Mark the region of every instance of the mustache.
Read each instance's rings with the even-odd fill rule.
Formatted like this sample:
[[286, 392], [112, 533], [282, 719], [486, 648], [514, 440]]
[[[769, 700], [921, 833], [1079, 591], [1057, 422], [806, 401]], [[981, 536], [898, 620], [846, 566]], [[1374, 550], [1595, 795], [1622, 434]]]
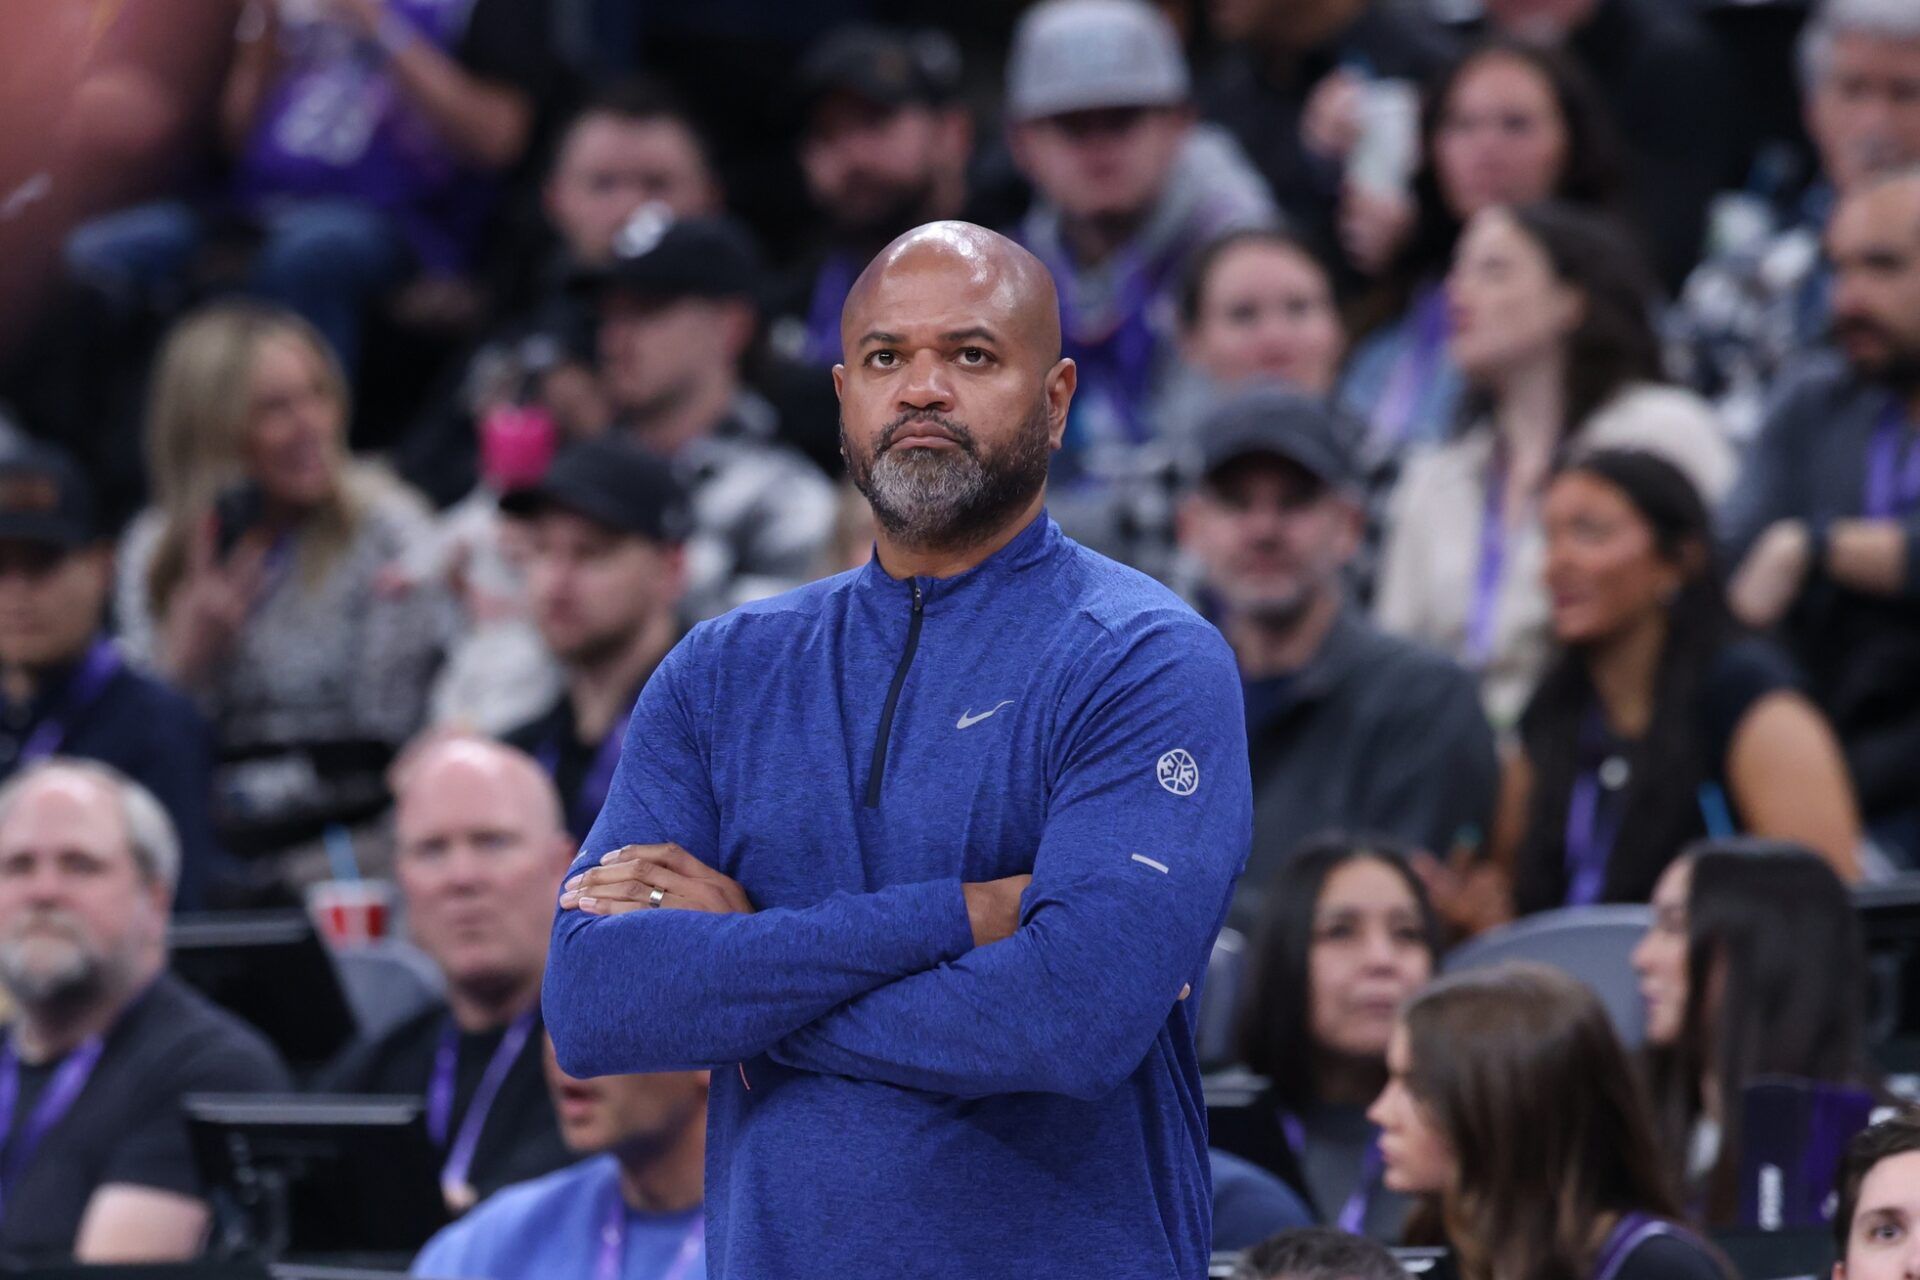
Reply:
[[51, 929], [74, 941], [82, 940], [84, 933], [78, 917], [72, 912], [63, 908], [33, 908], [24, 913], [5, 930], [4, 937], [7, 941], [18, 940], [30, 932]]
[[934, 426], [952, 437], [962, 450], [971, 456], [977, 456], [977, 447], [972, 432], [963, 424], [935, 413], [915, 412], [900, 415], [884, 428], [874, 451], [875, 459], [887, 453], [908, 426]]
[[1884, 341], [1889, 339], [1890, 335], [1887, 329], [1872, 319], [1861, 316], [1841, 316], [1831, 320], [1828, 326], [1828, 334], [1830, 338], [1839, 338], [1854, 334], [1876, 337]]

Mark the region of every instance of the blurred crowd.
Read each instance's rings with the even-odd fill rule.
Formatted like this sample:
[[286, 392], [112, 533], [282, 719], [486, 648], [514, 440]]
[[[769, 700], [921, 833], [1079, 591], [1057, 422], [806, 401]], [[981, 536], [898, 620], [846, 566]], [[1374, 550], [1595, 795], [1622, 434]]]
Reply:
[[[1245, 1276], [1386, 1275], [1354, 1239], [1446, 1245], [1472, 1280], [1594, 1274], [1633, 1280], [1727, 1275], [1706, 1231], [1752, 1224], [1753, 1136], [1790, 1111], [1826, 1161], [1804, 1200], [1860, 1277], [1885, 1241], [1853, 1213], [1920, 1184], [1910, 1115], [1871, 1128], [1836, 1184], [1841, 1148], [1893, 1094], [1868, 1032], [1868, 973], [1851, 888], [1920, 874], [1920, 7], [1911, 0], [1067, 0], [983, 5], [963, 23], [928, 5], [618, 4], [608, 0], [185, 0], [164, 36], [141, 9], [98, 0], [14, 46], [36, 129], [0, 147], [0, 242], [24, 246], [0, 328], [0, 973], [17, 1015], [0, 1082], [0, 1258], [192, 1256], [218, 1222], [177, 1110], [183, 1092], [418, 1094], [448, 1216], [415, 1271], [501, 1279], [563, 1272], [684, 1279], [699, 1274], [705, 1077], [566, 1078], [546, 1047], [537, 1004], [557, 881], [602, 805], [639, 690], [690, 625], [869, 559], [873, 517], [842, 467], [834, 389], [842, 303], [869, 258], [915, 224], [961, 218], [1004, 230], [1051, 270], [1079, 383], [1047, 506], [1069, 536], [1172, 584], [1227, 636], [1243, 675], [1256, 827], [1228, 935], [1246, 945], [1225, 1058], [1252, 1073], [1245, 1104], [1215, 1116], [1216, 1245], [1238, 1251], [1287, 1226], [1330, 1225], [1247, 1253]], [[323, 905], [372, 885], [440, 993], [310, 1073], [167, 971], [168, 915]], [[1448, 949], [1544, 914], [1648, 903], [1634, 1023], [1556, 971], [1525, 966], [1439, 975]], [[59, 46], [67, 81], [32, 59]]]

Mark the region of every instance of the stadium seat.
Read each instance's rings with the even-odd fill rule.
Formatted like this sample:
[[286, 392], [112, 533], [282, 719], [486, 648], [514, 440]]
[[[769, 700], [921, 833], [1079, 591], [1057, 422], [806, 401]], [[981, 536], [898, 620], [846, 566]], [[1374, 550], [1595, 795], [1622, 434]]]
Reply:
[[1210, 954], [1205, 985], [1201, 995], [1195, 1040], [1197, 1058], [1203, 1069], [1223, 1065], [1234, 1057], [1234, 1023], [1248, 959], [1248, 944], [1245, 936], [1232, 928], [1222, 928]]
[[1653, 920], [1650, 906], [1621, 904], [1571, 908], [1542, 913], [1499, 928], [1463, 943], [1444, 958], [1443, 971], [1450, 972], [1515, 960], [1550, 964], [1585, 982], [1601, 997], [1625, 1045], [1634, 1049], [1644, 1041], [1644, 1008], [1629, 956]]
[[426, 954], [406, 941], [384, 939], [331, 951], [343, 990], [361, 1037], [374, 1038], [432, 1005], [444, 989], [442, 977]]

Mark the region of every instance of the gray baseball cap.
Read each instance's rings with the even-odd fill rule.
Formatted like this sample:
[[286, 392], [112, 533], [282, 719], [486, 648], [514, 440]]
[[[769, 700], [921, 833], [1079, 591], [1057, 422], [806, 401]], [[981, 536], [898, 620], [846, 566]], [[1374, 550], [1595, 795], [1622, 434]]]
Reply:
[[1017, 27], [1008, 64], [1006, 110], [1011, 119], [1022, 121], [1092, 109], [1180, 105], [1191, 98], [1190, 75], [1178, 37], [1167, 17], [1144, 0], [1044, 0], [1026, 13]]
[[1350, 490], [1361, 482], [1348, 442], [1357, 426], [1323, 401], [1275, 384], [1256, 384], [1219, 401], [1202, 420], [1198, 428], [1199, 464], [1197, 480], [1208, 482], [1236, 463], [1253, 456], [1279, 457], [1295, 464], [1334, 490]]

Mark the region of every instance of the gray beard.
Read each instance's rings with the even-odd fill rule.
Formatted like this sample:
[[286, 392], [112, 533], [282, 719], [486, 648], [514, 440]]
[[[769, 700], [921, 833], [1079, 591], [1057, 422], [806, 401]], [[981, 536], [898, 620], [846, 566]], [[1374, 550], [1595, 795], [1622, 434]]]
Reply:
[[[915, 551], [961, 551], [987, 540], [1043, 489], [1052, 452], [1043, 400], [1008, 445], [996, 453], [983, 454], [965, 425], [931, 414], [906, 415], [890, 424], [878, 444], [876, 457], [864, 458], [849, 446], [843, 422], [842, 445], [855, 485], [868, 500], [881, 527], [900, 545]], [[909, 423], [933, 421], [957, 438], [958, 449], [893, 451], [892, 442]]]
[[[82, 944], [69, 940], [58, 944], [39, 939], [30, 943], [11, 939], [0, 943], [0, 983], [21, 1006], [38, 1009], [54, 1009], [86, 1005], [104, 989], [107, 975], [100, 958], [88, 952]], [[53, 946], [62, 951], [49, 963], [43, 953]]]

